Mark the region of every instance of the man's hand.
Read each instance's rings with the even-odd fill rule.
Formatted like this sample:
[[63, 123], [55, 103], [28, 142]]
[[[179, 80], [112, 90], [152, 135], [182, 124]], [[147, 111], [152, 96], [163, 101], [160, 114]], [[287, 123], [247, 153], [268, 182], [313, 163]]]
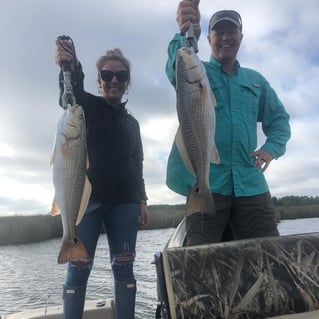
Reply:
[[256, 161], [255, 159], [254, 165], [258, 168], [262, 169], [262, 171], [265, 171], [268, 167], [273, 158], [269, 153], [261, 149], [250, 154], [251, 157], [255, 157]]
[[189, 28], [191, 23], [193, 23], [194, 31], [196, 37], [199, 38], [201, 32], [200, 23], [200, 19], [199, 4], [200, 0], [184, 0], [180, 2], [179, 2], [177, 10], [177, 15], [176, 19], [181, 33], [186, 33]]

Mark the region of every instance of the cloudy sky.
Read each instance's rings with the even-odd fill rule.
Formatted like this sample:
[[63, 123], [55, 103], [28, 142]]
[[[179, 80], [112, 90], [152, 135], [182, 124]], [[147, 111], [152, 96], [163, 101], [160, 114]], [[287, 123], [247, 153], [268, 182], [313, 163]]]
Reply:
[[[86, 76], [85, 81], [86, 90], [97, 94], [95, 62], [106, 49], [120, 47], [132, 63], [132, 86], [128, 96], [128, 108], [140, 122], [145, 154], [145, 178], [150, 204], [167, 204], [184, 203], [184, 198], [176, 195], [165, 186], [166, 162], [177, 125], [174, 89], [169, 83], [164, 72], [168, 42], [178, 29], [175, 18], [178, 1], [168, 0], [107, 0], [67, 0], [0, 0], [0, 7], [0, 192], [0, 214], [45, 213], [49, 211], [53, 196], [50, 161], [56, 124], [63, 111], [58, 107], [57, 68], [54, 62], [55, 38], [65, 33], [73, 38], [78, 56], [83, 65]], [[266, 174], [273, 196], [301, 195], [319, 196], [319, 120], [319, 40], [319, 23], [318, 16], [319, 4], [317, 0], [242, 0], [202, 0], [200, 4], [202, 33], [199, 43], [199, 55], [202, 60], [209, 59], [210, 52], [206, 37], [209, 18], [214, 11], [222, 9], [236, 9], [242, 14], [244, 37], [239, 56], [241, 65], [257, 69], [268, 79], [280, 97], [291, 117], [292, 137], [287, 146], [287, 153], [277, 161], [273, 161]], [[264, 138], [260, 133], [260, 146]]]

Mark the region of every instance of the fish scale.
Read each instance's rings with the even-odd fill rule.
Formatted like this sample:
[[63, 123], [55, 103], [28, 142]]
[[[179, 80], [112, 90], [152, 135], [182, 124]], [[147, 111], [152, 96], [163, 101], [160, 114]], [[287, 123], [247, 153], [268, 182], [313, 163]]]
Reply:
[[88, 165], [86, 143], [86, 130], [84, 113], [82, 107], [78, 105], [69, 105], [60, 119], [57, 128], [54, 151], [52, 158], [53, 172], [53, 182], [55, 190], [55, 196], [51, 211], [53, 215], [61, 213], [63, 228], [63, 234], [61, 247], [58, 259], [58, 263], [62, 263], [71, 262], [81, 264], [89, 263], [89, 256], [81, 240], [76, 233], [76, 225], [79, 224], [85, 212], [91, 192], [91, 186], [86, 175]]
[[[66, 220], [64, 224], [67, 231], [65, 237], [76, 238], [75, 227], [72, 226], [76, 224], [77, 216], [75, 212], [79, 211], [83, 188], [84, 182], [84, 177], [86, 173], [84, 167], [82, 163], [86, 160], [83, 156], [85, 149], [81, 149], [81, 145], [79, 150], [74, 149], [75, 151], [70, 150], [70, 159], [66, 161], [65, 173], [64, 180], [64, 187], [69, 190], [69, 194], [73, 194], [73, 201], [64, 199], [65, 207], [65, 212], [73, 212], [72, 214], [64, 214], [63, 216]], [[78, 167], [77, 172], [72, 168]]]
[[180, 154], [186, 167], [196, 178], [196, 184], [192, 185], [186, 203], [186, 215], [199, 212], [215, 213], [215, 207], [209, 184], [209, 174], [210, 162], [217, 164], [220, 162], [219, 156], [214, 142], [215, 126], [215, 111], [216, 101], [210, 88], [204, 67], [192, 48], [185, 47], [178, 50], [176, 61], [176, 83], [177, 105], [177, 112], [180, 126], [176, 135], [175, 141]]
[[[201, 105], [199, 90], [194, 89], [194, 85], [190, 85], [184, 89], [189, 93], [191, 102], [187, 101], [181, 101], [180, 105], [184, 106], [178, 108], [179, 112], [179, 117], [182, 128], [182, 130], [187, 138], [185, 141], [187, 148], [192, 151], [190, 157], [195, 173], [200, 174], [201, 169], [203, 168], [202, 163], [208, 156], [206, 147], [202, 147], [209, 144], [205, 130], [206, 121], [209, 121], [210, 114], [209, 112], [205, 112], [205, 108], [197, 107]], [[185, 94], [184, 97], [188, 97]]]

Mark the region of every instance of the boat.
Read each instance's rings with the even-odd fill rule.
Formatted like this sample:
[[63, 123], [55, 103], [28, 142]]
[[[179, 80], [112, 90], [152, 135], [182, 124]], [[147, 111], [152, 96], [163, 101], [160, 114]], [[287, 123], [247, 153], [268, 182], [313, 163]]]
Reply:
[[[92, 300], [86, 301], [84, 310], [83, 319], [115, 319], [114, 308], [114, 299], [108, 299], [106, 300], [100, 300], [94, 301]], [[57, 306], [52, 306], [34, 309], [27, 310], [10, 315], [5, 319], [63, 319], [63, 308], [61, 304]]]
[[[159, 319], [305, 319], [319, 319], [319, 233], [314, 233], [233, 241], [207, 245], [185, 247], [186, 237], [185, 219], [183, 219], [167, 243], [163, 250], [154, 254], [154, 262], [156, 270], [158, 302], [154, 318]], [[115, 319], [113, 298], [102, 301], [86, 301], [83, 319]], [[63, 306], [50, 306], [49, 307], [27, 310], [9, 316], [5, 319], [63, 319]]]
[[185, 247], [186, 230], [185, 218], [179, 225], [163, 250], [154, 255], [157, 275], [158, 301], [157, 318], [170, 319], [260, 319], [266, 318], [295, 319], [319, 319], [319, 233], [314, 233], [231, 241], [207, 245]]

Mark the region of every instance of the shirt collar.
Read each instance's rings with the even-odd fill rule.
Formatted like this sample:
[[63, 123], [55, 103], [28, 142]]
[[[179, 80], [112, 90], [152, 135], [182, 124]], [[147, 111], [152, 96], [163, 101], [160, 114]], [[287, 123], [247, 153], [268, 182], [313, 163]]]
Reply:
[[103, 98], [105, 97], [100, 96], [99, 97], [106, 105], [112, 109], [113, 109], [118, 112], [125, 112], [126, 110], [126, 105], [128, 101], [129, 100], [126, 100], [118, 104], [112, 104], [108, 102]]
[[[211, 55], [209, 63], [215, 68], [217, 69], [221, 72], [225, 73], [223, 69], [223, 65], [219, 62], [212, 56]], [[235, 68], [233, 73], [237, 72], [240, 67], [240, 64], [238, 60], [236, 60], [236, 63]]]

